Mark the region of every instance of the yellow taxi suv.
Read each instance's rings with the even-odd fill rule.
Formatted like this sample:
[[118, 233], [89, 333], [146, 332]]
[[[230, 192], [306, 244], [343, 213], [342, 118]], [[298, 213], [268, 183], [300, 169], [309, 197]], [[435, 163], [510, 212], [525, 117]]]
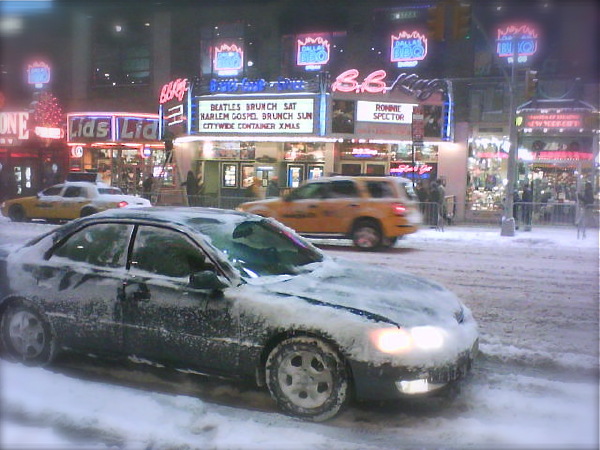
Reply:
[[69, 181], [64, 183], [51, 186], [40, 192], [35, 196], [17, 198], [5, 201], [0, 207], [2, 214], [15, 222], [20, 222], [32, 219], [44, 219], [50, 221], [64, 221], [86, 216], [109, 209], [137, 206], [151, 206], [150, 201], [140, 197], [123, 194], [120, 189], [100, 182]]
[[367, 250], [393, 246], [397, 239], [407, 234], [416, 232], [421, 219], [416, 202], [409, 197], [403, 184], [393, 177], [377, 176], [332, 176], [308, 181], [283, 197], [249, 202], [238, 205], [238, 210], [276, 219], [306, 237], [334, 239], [351, 239], [356, 247]]

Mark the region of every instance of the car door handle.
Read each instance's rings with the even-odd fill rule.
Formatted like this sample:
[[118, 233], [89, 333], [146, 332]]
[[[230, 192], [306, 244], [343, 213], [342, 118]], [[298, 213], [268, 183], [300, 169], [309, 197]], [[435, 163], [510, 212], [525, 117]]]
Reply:
[[307, 207], [313, 209], [318, 207], [318, 205], [317, 205], [311, 204], [313, 205], [310, 205]]
[[349, 204], [348, 207], [358, 207], [361, 205], [357, 204]]

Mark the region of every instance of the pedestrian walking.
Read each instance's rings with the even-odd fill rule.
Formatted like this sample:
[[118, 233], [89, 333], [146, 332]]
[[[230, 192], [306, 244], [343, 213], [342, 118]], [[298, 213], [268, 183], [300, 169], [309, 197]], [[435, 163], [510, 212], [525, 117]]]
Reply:
[[581, 238], [585, 239], [586, 235], [586, 230], [588, 218], [591, 214], [594, 202], [592, 186], [591, 182], [587, 181], [585, 184], [583, 193], [578, 193], [577, 198], [578, 207], [577, 210], [577, 218], [576, 222], [577, 226], [577, 238]]

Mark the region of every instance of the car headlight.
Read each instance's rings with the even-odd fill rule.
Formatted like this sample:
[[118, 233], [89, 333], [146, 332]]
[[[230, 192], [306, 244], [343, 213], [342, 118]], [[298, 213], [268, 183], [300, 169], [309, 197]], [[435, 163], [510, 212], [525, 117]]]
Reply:
[[436, 350], [443, 346], [445, 338], [445, 334], [442, 329], [432, 326], [420, 326], [411, 328], [391, 328], [379, 329], [372, 332], [371, 339], [376, 348], [381, 352], [394, 354], [407, 352], [413, 349], [428, 350]]

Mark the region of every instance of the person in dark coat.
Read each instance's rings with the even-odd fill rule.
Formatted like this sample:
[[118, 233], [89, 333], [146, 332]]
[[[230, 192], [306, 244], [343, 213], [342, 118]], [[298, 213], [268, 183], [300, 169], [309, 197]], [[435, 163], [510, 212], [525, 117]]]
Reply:
[[142, 183], [142, 187], [143, 197], [149, 200], [151, 199], [151, 195], [152, 191], [154, 178], [152, 173], [150, 173], [144, 180]]
[[189, 206], [198, 206], [200, 203], [199, 195], [201, 191], [201, 182], [197, 178], [193, 171], [189, 170], [186, 177], [186, 181], [180, 185], [185, 186]]
[[533, 205], [533, 192], [529, 184], [530, 183], [525, 183], [523, 190], [522, 197], [522, 221], [524, 225], [526, 231], [531, 228], [532, 213]]
[[588, 218], [591, 214], [594, 202], [594, 198], [592, 185], [589, 181], [585, 183], [584, 192], [577, 195], [578, 205], [577, 234], [578, 240], [580, 237], [585, 238], [586, 236], [586, 229]]

